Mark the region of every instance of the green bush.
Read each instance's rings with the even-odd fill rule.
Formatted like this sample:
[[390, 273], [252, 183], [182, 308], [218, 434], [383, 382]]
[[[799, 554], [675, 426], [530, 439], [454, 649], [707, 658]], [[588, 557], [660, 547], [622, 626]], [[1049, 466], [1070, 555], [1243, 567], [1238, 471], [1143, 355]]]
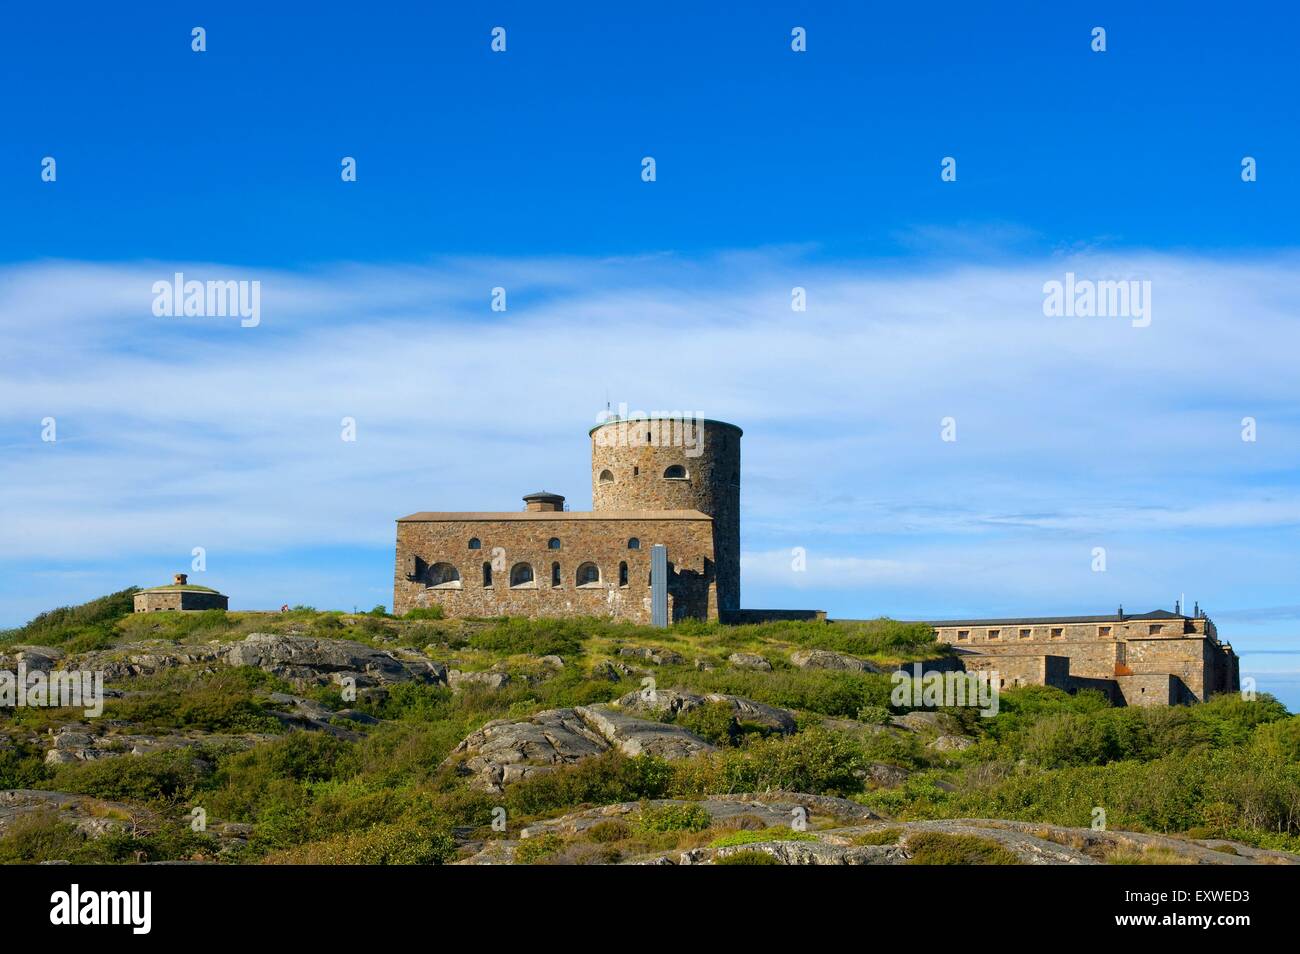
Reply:
[[456, 855], [455, 840], [449, 831], [429, 828], [422, 824], [406, 822], [378, 824], [359, 832], [344, 832], [325, 839], [310, 842], [273, 855], [266, 860], [274, 864], [318, 865], [335, 864], [364, 865], [441, 865]]
[[604, 624], [592, 624], [582, 620], [505, 618], [494, 622], [487, 628], [469, 636], [469, 645], [475, 649], [493, 651], [506, 654], [523, 654], [572, 656], [581, 653], [583, 640], [597, 627], [604, 629]]
[[814, 794], [846, 795], [862, 790], [862, 773], [867, 765], [861, 745], [848, 736], [820, 728], [812, 728], [792, 737], [773, 737], [752, 742], [740, 748], [707, 754], [672, 764], [674, 774], [673, 791], [685, 797], [700, 797], [705, 795], [774, 790]]
[[[23, 626], [0, 633], [0, 643], [7, 643], [64, 646], [74, 651], [84, 651], [108, 645], [112, 639], [113, 625], [116, 621], [133, 613], [133, 597], [139, 588], [132, 587], [79, 605], [59, 608], [40, 614]], [[76, 643], [75, 648], [67, 644]]]
[[5, 740], [7, 744], [0, 745], [0, 789], [20, 789], [35, 788], [48, 778], [51, 772], [44, 762], [43, 750], [23, 739]]
[[675, 720], [677, 724], [705, 740], [716, 745], [725, 746], [733, 744], [739, 733], [739, 728], [730, 706], [721, 702], [709, 702], [678, 715]]
[[889, 709], [882, 706], [869, 705], [860, 708], [856, 714], [856, 719], [861, 722], [872, 725], [886, 725], [890, 723], [892, 717]]
[[559, 835], [553, 832], [548, 832], [522, 840], [516, 847], [514, 855], [514, 863], [526, 865], [534, 864], [558, 853], [564, 848], [564, 841]]
[[507, 788], [504, 801], [512, 815], [533, 816], [586, 804], [597, 805], [664, 797], [673, 772], [669, 764], [653, 756], [628, 757], [612, 750], [596, 757], [523, 780]]
[[439, 605], [435, 605], [428, 607], [418, 607], [410, 609], [403, 618], [409, 620], [442, 620], [444, 616], [443, 608]]
[[719, 837], [709, 844], [709, 848], [716, 848], [773, 841], [793, 841], [814, 842], [818, 840], [814, 835], [805, 831], [798, 831], [785, 826], [776, 826], [762, 830], [743, 830], [730, 833]]
[[644, 806], [636, 822], [642, 831], [652, 833], [675, 831], [703, 831], [712, 825], [712, 816], [703, 806], [689, 804], [679, 805], [668, 804], [659, 806]]
[[632, 836], [632, 828], [625, 822], [617, 818], [599, 822], [586, 829], [583, 834], [587, 840], [599, 843], [610, 843], [624, 840]]
[[1294, 716], [1284, 720], [1260, 725], [1255, 729], [1251, 743], [1254, 749], [1263, 757], [1282, 762], [1300, 762], [1300, 716]]
[[781, 863], [776, 857], [766, 852], [751, 850], [746, 850], [729, 854], [715, 859], [715, 864], [722, 865], [780, 865]]
[[92, 796], [115, 801], [136, 801], [161, 806], [188, 801], [209, 775], [209, 767], [199, 754], [189, 749], [178, 749], [135, 756], [119, 756], [60, 765], [41, 787], [51, 790]]
[[1021, 863], [1018, 857], [997, 842], [972, 835], [935, 832], [918, 832], [907, 836], [906, 846], [911, 855], [910, 864], [925, 865], [1015, 865]]

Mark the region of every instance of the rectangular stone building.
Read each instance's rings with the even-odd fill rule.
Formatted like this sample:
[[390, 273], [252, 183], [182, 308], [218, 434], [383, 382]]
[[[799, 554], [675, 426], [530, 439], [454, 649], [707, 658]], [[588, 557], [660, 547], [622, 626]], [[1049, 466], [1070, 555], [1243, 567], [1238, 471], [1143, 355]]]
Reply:
[[954, 646], [968, 669], [998, 669], [1003, 686], [1035, 684], [1056, 686], [1071, 692], [1090, 687], [1105, 693], [1116, 705], [1163, 705], [1206, 700], [1214, 693], [1240, 690], [1238, 659], [1230, 644], [1219, 641], [1213, 622], [1198, 609], [1192, 616], [1161, 610], [1140, 614], [1118, 613], [1100, 616], [932, 621], [937, 638]]

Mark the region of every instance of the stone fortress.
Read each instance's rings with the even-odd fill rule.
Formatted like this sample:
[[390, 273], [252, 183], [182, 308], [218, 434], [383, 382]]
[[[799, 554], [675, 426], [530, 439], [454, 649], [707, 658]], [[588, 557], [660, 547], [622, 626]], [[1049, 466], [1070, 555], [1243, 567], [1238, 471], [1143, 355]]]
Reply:
[[[593, 511], [568, 512], [562, 496], [544, 491], [524, 496], [525, 510], [508, 512], [420, 512], [397, 520], [393, 613], [437, 605], [448, 617], [604, 617], [644, 624], [651, 623], [651, 546], [667, 547], [667, 618], [747, 622], [775, 619], [827, 619], [821, 610], [740, 610], [740, 427], [702, 418], [610, 418], [590, 430]], [[1219, 642], [1213, 622], [1198, 609], [1189, 617], [1176, 610], [1125, 615], [1122, 608], [1113, 616], [931, 621], [938, 640], [954, 645], [956, 666], [967, 671], [997, 670], [1002, 686], [1051, 685], [1070, 691], [1098, 688], [1117, 705], [1167, 705], [1207, 699], [1212, 693], [1239, 690], [1238, 660], [1230, 644]]]
[[525, 510], [513, 512], [419, 512], [397, 520], [394, 614], [437, 604], [451, 617], [526, 616], [602, 616], [639, 623], [651, 622], [651, 546], [667, 546], [668, 619], [735, 619], [740, 601], [739, 485], [741, 428], [720, 421], [665, 417], [647, 419], [610, 419], [590, 429], [593, 511], [575, 512], [565, 509], [563, 496], [542, 491], [524, 497]]
[[931, 623], [939, 640], [953, 645], [965, 671], [997, 670], [1001, 686], [1050, 685], [1072, 692], [1089, 687], [1105, 693], [1115, 705], [1165, 705], [1207, 700], [1212, 693], [1240, 690], [1239, 663], [1230, 643], [1219, 641], [1214, 623], [1197, 606], [1191, 616], [1183, 615], [1177, 603], [1174, 612], [1163, 610], [1127, 615], [1121, 606], [1114, 615], [944, 621]]

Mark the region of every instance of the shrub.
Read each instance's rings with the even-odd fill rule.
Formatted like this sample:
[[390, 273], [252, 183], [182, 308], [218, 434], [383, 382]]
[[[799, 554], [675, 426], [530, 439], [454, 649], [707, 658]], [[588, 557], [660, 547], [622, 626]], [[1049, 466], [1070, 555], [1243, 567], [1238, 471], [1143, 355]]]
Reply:
[[540, 835], [522, 840], [515, 849], [514, 858], [514, 864], [535, 864], [544, 859], [559, 852], [564, 846], [564, 841], [557, 833], [547, 832]]
[[136, 756], [118, 756], [60, 765], [42, 787], [51, 790], [92, 796], [115, 801], [131, 800], [159, 805], [169, 805], [188, 800], [204, 781], [209, 771], [205, 762], [193, 750], [179, 749]]
[[454, 856], [456, 849], [454, 837], [446, 830], [431, 830], [422, 824], [403, 822], [375, 825], [359, 833], [345, 832], [278, 853], [267, 858], [269, 864], [286, 864], [421, 865], [442, 864]]
[[911, 855], [910, 864], [927, 865], [1013, 865], [1021, 863], [1017, 856], [995, 841], [967, 834], [951, 834], [940, 832], [917, 832], [906, 838], [906, 846]]
[[488, 628], [469, 636], [469, 644], [472, 648], [511, 654], [530, 653], [528, 654], [571, 656], [581, 652], [582, 642], [589, 633], [581, 620], [559, 619], [532, 619], [506, 618], [495, 622]]
[[1294, 716], [1285, 720], [1259, 725], [1254, 731], [1251, 744], [1262, 757], [1284, 762], [1300, 762], [1300, 716]]
[[444, 618], [444, 613], [443, 609], [439, 604], [427, 607], [418, 607], [410, 609], [403, 618], [409, 620], [440, 620]]
[[897, 843], [903, 831], [897, 828], [884, 828], [863, 833], [853, 838], [853, 844], [859, 846], [868, 846], [891, 845]]
[[818, 840], [815, 836], [807, 832], [798, 831], [785, 826], [777, 826], [761, 830], [746, 830], [736, 831], [719, 837], [709, 844], [710, 848], [729, 847], [739, 845], [773, 841], [801, 841], [810, 842]]
[[722, 865], [780, 865], [781, 861], [773, 855], [762, 851], [747, 850], [731, 853], [715, 859], [715, 864]]
[[621, 841], [632, 836], [632, 829], [625, 821], [615, 819], [599, 822], [582, 832], [588, 840], [600, 843], [609, 843]]
[[890, 709], [882, 706], [870, 705], [860, 708], [856, 714], [856, 719], [861, 722], [873, 725], [888, 725], [891, 719]]
[[84, 651], [101, 647], [111, 642], [114, 622], [133, 613], [133, 597], [139, 588], [132, 587], [79, 605], [59, 608], [40, 614], [21, 627], [0, 633], [0, 642], [66, 646], [76, 642], [75, 651]]
[[34, 788], [50, 776], [50, 771], [44, 763], [42, 749], [22, 739], [17, 739], [0, 746], [0, 789], [19, 789]]
[[860, 745], [848, 736], [819, 728], [812, 728], [794, 737], [775, 737], [755, 741], [743, 747], [705, 755], [673, 764], [675, 776], [673, 788], [678, 794], [692, 796], [721, 793], [779, 790], [805, 793], [842, 795], [860, 791], [863, 784], [860, 774], [867, 764]]
[[660, 798], [665, 794], [672, 776], [671, 765], [653, 756], [628, 757], [612, 750], [596, 757], [540, 775], [525, 779], [506, 789], [505, 803], [512, 815], [537, 815], [583, 804], [604, 804]]
[[717, 745], [724, 746], [733, 744], [739, 733], [739, 729], [730, 706], [721, 702], [709, 702], [678, 715], [675, 721], [679, 725], [703, 739]]
[[659, 806], [643, 806], [637, 822], [641, 830], [650, 833], [677, 831], [703, 831], [712, 825], [712, 816], [703, 806], [689, 804], [679, 805], [670, 804]]

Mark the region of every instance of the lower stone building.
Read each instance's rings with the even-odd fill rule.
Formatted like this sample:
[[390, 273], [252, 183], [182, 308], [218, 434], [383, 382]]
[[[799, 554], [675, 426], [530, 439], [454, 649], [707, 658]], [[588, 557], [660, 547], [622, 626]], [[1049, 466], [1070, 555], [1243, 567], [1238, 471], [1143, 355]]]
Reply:
[[211, 609], [228, 610], [228, 597], [213, 589], [188, 583], [186, 574], [175, 574], [171, 584], [141, 590], [134, 594], [134, 612], [139, 613], [169, 610], [174, 611], [199, 611]]
[[1161, 610], [1146, 613], [1091, 616], [932, 621], [937, 639], [953, 645], [967, 671], [998, 670], [1001, 686], [1050, 685], [1072, 692], [1089, 687], [1105, 693], [1115, 705], [1163, 705], [1202, 701], [1219, 692], [1240, 691], [1239, 661], [1230, 644], [1219, 640], [1214, 624], [1198, 607], [1192, 616]]
[[668, 619], [719, 618], [714, 574], [713, 519], [694, 510], [569, 512], [562, 510], [563, 497], [542, 493], [524, 498], [531, 509], [517, 512], [422, 512], [398, 520], [394, 612], [401, 615], [414, 608], [438, 605], [448, 617], [537, 616], [600, 616], [645, 623], [650, 622], [650, 545], [663, 543], [669, 552]]

